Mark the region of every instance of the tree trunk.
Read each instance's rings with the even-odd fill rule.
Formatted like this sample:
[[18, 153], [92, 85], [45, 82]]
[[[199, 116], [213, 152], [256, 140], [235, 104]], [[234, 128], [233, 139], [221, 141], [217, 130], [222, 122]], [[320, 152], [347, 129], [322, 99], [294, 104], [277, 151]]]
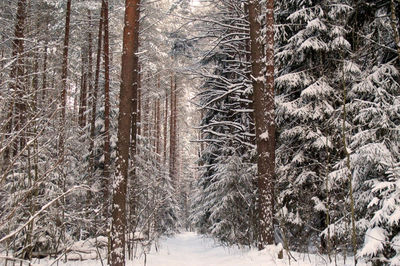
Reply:
[[117, 163], [114, 183], [111, 236], [111, 265], [116, 266], [121, 266], [125, 265], [125, 243], [126, 221], [126, 199], [129, 159], [131, 118], [132, 104], [134, 95], [134, 85], [138, 76], [135, 72], [135, 50], [136, 40], [132, 37], [136, 36], [137, 26], [137, 20], [139, 20], [139, 0], [126, 0], [125, 5], [125, 20], [123, 42], [123, 48], [121, 78], [120, 99], [118, 123]]
[[[139, 59], [137, 54], [139, 47], [139, 18], [137, 18], [135, 22], [135, 29], [136, 27], [134, 38], [134, 56], [133, 67], [134, 71], [135, 79], [133, 86], [133, 94], [131, 114], [131, 147], [130, 145], [131, 151], [131, 158], [133, 167], [132, 167], [130, 184], [136, 184], [136, 165], [135, 156], [137, 152], [138, 117], [138, 110], [139, 106], [138, 99], [138, 92], [140, 79], [139, 66]], [[133, 187], [132, 190], [130, 201], [130, 209], [133, 214], [135, 211], [135, 190]], [[137, 3], [138, 7], [140, 4], [140, 0], [138, 0]], [[139, 12], [137, 16], [139, 17]], [[133, 223], [135, 222], [131, 221]]]
[[62, 73], [61, 80], [62, 78], [61, 107], [61, 124], [59, 140], [59, 159], [62, 163], [64, 159], [64, 145], [66, 133], [65, 131], [66, 117], [66, 104], [67, 88], [68, 66], [69, 40], [70, 36], [70, 28], [71, 6], [71, 0], [67, 0], [66, 16], [64, 41], [63, 48], [63, 54]]
[[398, 29], [398, 20], [396, 14], [396, 8], [394, 0], [391, 0], [390, 6], [391, 8], [391, 25], [393, 33], [395, 44], [396, 42], [397, 51], [399, 59], [400, 59], [400, 37]]
[[171, 82], [170, 86], [171, 90], [170, 95], [170, 137], [169, 164], [170, 179], [174, 182], [176, 181], [175, 178], [174, 168], [175, 158], [175, 150], [174, 146], [175, 134], [174, 128], [175, 122], [174, 124], [175, 115], [174, 110], [175, 112], [175, 98], [174, 94], [176, 93], [174, 90], [174, 75], [171, 74]]
[[256, 131], [257, 161], [258, 194], [257, 196], [258, 220], [259, 224], [258, 229], [258, 249], [263, 249], [265, 245], [274, 243], [274, 227], [273, 229], [274, 207], [275, 151], [275, 133], [274, 110], [274, 41], [273, 0], [267, 0], [266, 37], [266, 76], [263, 72], [263, 47], [261, 40], [261, 24], [258, 18], [262, 15], [259, 1], [253, 0], [249, 0], [249, 15], [250, 29], [253, 88], [254, 115]]
[[[13, 131], [18, 131], [22, 118], [22, 114], [21, 112], [23, 108], [22, 95], [23, 97], [24, 90], [21, 79], [24, 73], [23, 61], [24, 45], [24, 31], [26, 15], [26, 0], [19, 0], [18, 2], [16, 18], [17, 19], [14, 32], [14, 39], [12, 43], [12, 56], [16, 58], [16, 59], [12, 67], [10, 75], [14, 82], [11, 84], [12, 90], [11, 94], [13, 99], [9, 105], [9, 111], [7, 117], [6, 128], [6, 132], [5, 139], [12, 138]], [[12, 154], [16, 154], [18, 147], [18, 138], [15, 138], [14, 142], [7, 145], [8, 146], [5, 150], [4, 155], [4, 160], [6, 163]], [[14, 114], [15, 116], [13, 120]]]
[[[134, 45], [134, 60], [133, 65], [134, 69], [135, 81], [133, 85], [133, 94], [131, 114], [131, 155], [131, 162], [132, 168], [130, 169], [129, 196], [129, 229], [128, 235], [134, 236], [134, 228], [136, 227], [136, 223], [135, 219], [136, 215], [136, 203], [137, 199], [136, 194], [136, 189], [135, 185], [137, 184], [136, 171], [136, 164], [137, 144], [138, 126], [139, 104], [138, 97], [138, 93], [140, 82], [139, 63], [139, 59], [137, 54], [139, 47], [139, 18], [135, 22], [136, 31], [134, 37], [135, 44]], [[130, 239], [129, 238], [128, 249], [129, 259], [131, 259], [132, 252], [131, 245], [132, 244]], [[140, 0], [139, 0], [137, 5], [140, 5]]]
[[164, 140], [163, 147], [163, 164], [166, 165], [167, 155], [167, 137], [168, 131], [167, 133], [168, 123], [168, 92], [166, 88], [165, 95], [165, 103], [164, 120], [163, 131], [164, 137], [163, 142]]
[[102, 3], [104, 6], [104, 48], [103, 46], [104, 51], [103, 56], [104, 54], [104, 70], [105, 82], [104, 86], [105, 104], [104, 102], [105, 107], [104, 116], [105, 116], [104, 121], [105, 130], [104, 135], [104, 165], [103, 178], [107, 181], [110, 177], [110, 169], [109, 171], [111, 158], [110, 143], [110, 92], [109, 94], [110, 86], [110, 74], [109, 67], [110, 63], [109, 52], [109, 19], [108, 10], [109, 12], [108, 0], [103, 0]]
[[349, 151], [346, 138], [347, 138], [346, 133], [347, 110], [346, 106], [347, 100], [347, 87], [346, 87], [344, 67], [343, 66], [342, 75], [342, 85], [343, 95], [342, 99], [343, 111], [342, 116], [343, 114], [342, 121], [342, 138], [343, 150], [346, 157], [346, 163], [348, 182], [349, 189], [350, 205], [351, 230], [351, 240], [353, 249], [353, 253], [354, 265], [357, 265], [357, 232], [356, 228], [355, 207], [355, 203], [353, 189], [353, 176], [351, 166], [350, 152]]
[[[46, 36], [45, 40], [44, 51], [43, 64], [42, 83], [42, 104], [45, 106], [46, 97], [47, 93], [47, 67], [48, 55], [47, 51], [48, 47], [48, 39]], [[46, 20], [46, 33], [48, 33], [48, 20]]]
[[139, 135], [139, 137], [142, 133], [141, 130], [142, 126], [141, 121], [142, 123], [141, 115], [142, 101], [141, 92], [140, 83], [141, 79], [140, 68], [139, 66], [139, 72], [138, 79], [139, 85], [138, 83], [137, 100], [137, 135]]
[[83, 46], [82, 49], [82, 55], [81, 76], [80, 96], [79, 105], [79, 115], [78, 122], [80, 129], [84, 128], [85, 124], [86, 103], [87, 93], [87, 79], [88, 81], [87, 70], [88, 65], [87, 62], [87, 54], [86, 50]]
[[[102, 2], [101, 12], [99, 22], [99, 27], [98, 36], [96, 65], [94, 85], [92, 93], [92, 110], [90, 138], [90, 161], [91, 173], [94, 173], [95, 169], [94, 163], [95, 153], [94, 147], [95, 131], [95, 127], [97, 108], [97, 100], [99, 85], [100, 67], [101, 63], [102, 33], [103, 29], [104, 13], [104, 3]], [[103, 194], [104, 199], [108, 199], [108, 182], [103, 182], [107, 180], [103, 180], [102, 184]]]
[[150, 148], [150, 110], [149, 97], [150, 96], [146, 95], [148, 97], [143, 97], [143, 114], [142, 121], [143, 127], [142, 132], [144, 139], [146, 139], [147, 142]]
[[157, 114], [156, 116], [157, 110], [157, 100], [153, 103], [152, 108], [152, 112], [151, 110], [152, 116], [151, 134], [151, 146], [153, 151], [156, 152], [157, 152], [157, 145], [156, 136], [157, 118]]
[[[93, 47], [92, 24], [92, 19], [91, 12], [88, 8], [89, 31], [88, 29], [88, 60], [87, 81], [87, 87], [88, 91], [87, 95], [90, 97], [93, 90], [93, 54], [92, 56], [93, 51]], [[89, 99], [90, 98], [86, 97], [85, 102], [85, 109], [89, 109]], [[85, 114], [85, 127], [89, 120], [89, 116]]]
[[173, 172], [176, 183], [177, 186], [178, 184], [178, 176], [179, 178], [177, 164], [178, 158], [178, 154], [177, 150], [178, 144], [178, 133], [179, 135], [177, 128], [177, 113], [178, 115], [177, 108], [178, 103], [177, 98], [178, 98], [177, 83], [177, 78], [175, 74], [174, 81], [174, 100], [173, 98], [174, 105], [173, 114], [174, 112], [173, 119], [173, 133], [174, 131], [173, 138]]
[[[11, 134], [11, 131], [18, 132], [23, 126], [25, 122], [26, 114], [26, 104], [24, 100], [25, 89], [24, 80], [24, 38], [24, 32], [26, 16], [26, 6], [27, 4], [26, 0], [19, 0], [17, 10], [17, 21], [15, 26], [13, 46], [13, 57], [16, 57], [16, 60], [13, 66], [11, 73], [11, 77], [14, 79], [12, 87], [13, 87], [13, 93], [16, 93], [15, 105], [14, 114], [14, 126], [12, 126], [12, 117], [9, 122], [10, 124], [9, 131]], [[19, 136], [15, 140], [13, 144], [13, 155], [16, 155], [20, 147], [24, 146], [25, 141], [24, 138], [24, 132], [21, 132]], [[10, 108], [11, 113], [12, 108]]]
[[160, 103], [160, 99], [157, 99], [156, 104], [156, 151], [157, 155], [162, 155], [160, 154], [161, 146], [161, 120]]

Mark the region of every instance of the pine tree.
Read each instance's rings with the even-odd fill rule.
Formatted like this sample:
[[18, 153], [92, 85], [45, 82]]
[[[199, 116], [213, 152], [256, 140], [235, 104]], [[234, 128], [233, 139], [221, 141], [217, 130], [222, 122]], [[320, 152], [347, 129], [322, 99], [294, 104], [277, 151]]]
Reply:
[[[209, 234], [226, 243], [248, 245], [256, 242], [255, 189], [255, 166], [254, 162], [255, 150], [252, 111], [252, 89], [250, 77], [250, 66], [248, 45], [249, 31], [245, 1], [215, 1], [215, 11], [207, 21], [206, 27], [211, 27], [213, 32], [217, 36], [215, 41], [221, 44], [202, 61], [212, 67], [210, 71], [201, 73], [205, 80], [202, 91], [198, 94], [199, 106], [202, 110], [202, 120], [199, 127], [201, 134], [200, 142], [205, 144], [199, 159], [200, 177], [197, 183], [196, 196], [193, 201], [191, 219], [200, 232]], [[240, 172], [236, 172], [240, 166], [244, 166], [247, 173], [242, 179], [236, 180]], [[232, 214], [241, 212], [243, 219], [232, 220]], [[241, 231], [245, 227], [249, 229], [236, 237], [231, 233]], [[243, 190], [237, 189], [240, 184], [246, 185]], [[224, 196], [221, 191], [230, 192]], [[229, 202], [235, 204], [228, 207]], [[217, 21], [216, 25], [212, 21]]]
[[125, 19], [124, 34], [121, 79], [120, 102], [118, 124], [118, 135], [117, 158], [117, 163], [114, 178], [114, 183], [112, 215], [111, 240], [111, 265], [125, 265], [125, 253], [126, 213], [126, 203], [129, 159], [130, 135], [132, 102], [134, 100], [133, 86], [137, 77], [133, 64], [135, 59], [135, 40], [129, 36], [135, 36], [138, 24], [136, 22], [139, 18], [139, 8], [137, 0], [127, 0], [125, 4]]
[[345, 1], [322, 2], [318, 1], [287, 1], [279, 4], [280, 12], [277, 16], [277, 23], [281, 25], [278, 29], [277, 36], [278, 37], [276, 58], [278, 69], [276, 82], [277, 92], [277, 116], [276, 120], [278, 125], [277, 164], [279, 211], [280, 219], [289, 224], [291, 229], [288, 235], [297, 235], [292, 243], [299, 248], [309, 248], [300, 242], [306, 239], [315, 245], [319, 237], [319, 230], [323, 231], [320, 241], [320, 248], [329, 252], [330, 239], [327, 228], [343, 213], [344, 206], [340, 199], [347, 190], [343, 183], [336, 184], [331, 180], [330, 173], [334, 164], [344, 156], [340, 153], [341, 141], [340, 110], [341, 81], [342, 65], [340, 60], [347, 55], [351, 45], [346, 39], [347, 32], [340, 21], [345, 21], [351, 8]]
[[[262, 26], [259, 18], [262, 14], [262, 7], [258, 1], [249, 1], [250, 42], [250, 46], [252, 70], [253, 98], [257, 153], [257, 197], [258, 219], [258, 246], [259, 250], [263, 249], [265, 245], [274, 243], [274, 217], [275, 163], [275, 128], [274, 85], [274, 0], [267, 1], [266, 16], [265, 57], [263, 44], [260, 39], [262, 36]], [[265, 60], [266, 69], [264, 73], [263, 64]]]

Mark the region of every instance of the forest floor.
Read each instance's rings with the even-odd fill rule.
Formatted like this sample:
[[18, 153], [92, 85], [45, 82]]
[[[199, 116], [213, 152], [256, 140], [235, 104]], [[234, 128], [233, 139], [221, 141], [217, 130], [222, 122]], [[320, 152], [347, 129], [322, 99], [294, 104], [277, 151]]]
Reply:
[[[127, 262], [127, 266], [131, 265], [138, 266], [142, 265], [153, 266], [276, 266], [290, 265], [293, 266], [304, 266], [327, 265], [331, 266], [335, 265], [339, 266], [344, 265], [353, 265], [352, 258], [347, 258], [345, 262], [343, 257], [337, 257], [337, 263], [329, 263], [327, 256], [292, 252], [293, 258], [289, 261], [286, 253], [283, 259], [278, 259], [277, 256], [276, 248], [272, 246], [262, 251], [258, 251], [255, 249], [231, 247], [229, 248], [221, 246], [213, 240], [192, 232], [183, 232], [172, 237], [163, 239], [158, 244], [158, 251], [153, 247], [151, 251], [146, 255], [146, 265], [145, 262], [145, 256], [143, 255], [132, 261]], [[58, 262], [58, 266], [99, 266], [103, 264], [98, 260], [87, 260], [83, 261]], [[34, 262], [34, 265], [50, 265], [52, 261], [43, 260]], [[358, 265], [366, 265], [362, 263]], [[57, 263], [52, 264], [57, 266]]]

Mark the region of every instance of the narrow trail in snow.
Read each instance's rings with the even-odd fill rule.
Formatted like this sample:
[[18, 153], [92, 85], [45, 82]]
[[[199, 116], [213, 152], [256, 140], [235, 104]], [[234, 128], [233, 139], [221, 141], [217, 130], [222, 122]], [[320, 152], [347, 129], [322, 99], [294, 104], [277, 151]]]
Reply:
[[[228, 248], [220, 245], [211, 239], [192, 232], [183, 232], [169, 238], [164, 238], [159, 241], [157, 252], [153, 246], [151, 250], [146, 256], [146, 265], [144, 255], [131, 261], [126, 261], [126, 266], [222, 266], [284, 266], [288, 265], [293, 266], [345, 266], [353, 265], [352, 257], [345, 260], [341, 257], [337, 257], [337, 265], [333, 260], [330, 264], [326, 256], [307, 254], [294, 252], [292, 253], [296, 260], [289, 261], [285, 253], [283, 260], [277, 258], [277, 251], [275, 246], [270, 246], [266, 249], [262, 251], [258, 251], [255, 249], [232, 247]], [[58, 266], [101, 266], [101, 262], [94, 260], [86, 260], [82, 261], [70, 261], [65, 263], [60, 261]], [[51, 261], [43, 261], [36, 265], [50, 265]], [[358, 265], [365, 265], [363, 262]]]
[[[344, 265], [349, 266], [353, 264], [351, 258], [344, 260], [340, 257], [337, 257], [337, 264], [333, 261], [329, 264], [328, 258], [320, 255], [315, 255], [293, 252], [292, 255], [297, 258], [295, 262], [292, 258], [290, 263], [285, 253], [284, 259], [277, 259], [277, 251], [275, 247], [271, 246], [261, 252], [255, 249], [244, 248], [240, 249], [236, 247], [223, 247], [211, 239], [192, 232], [183, 232], [172, 237], [161, 240], [159, 246], [159, 251], [157, 252], [153, 249], [147, 256], [147, 266], [284, 266], [288, 265], [293, 266], [320, 266], [318, 265], [331, 266], [335, 265], [340, 266]], [[143, 265], [143, 257], [139, 260], [127, 263], [127, 266], [132, 265]], [[360, 265], [366, 265], [361, 262]]]
[[[302, 266], [315, 265], [320, 264], [302, 259], [295, 262], [292, 260], [290, 264], [286, 257], [283, 260], [277, 259], [277, 253], [274, 247], [262, 251], [258, 251], [254, 249], [232, 247], [228, 248], [220, 245], [213, 240], [202, 236], [192, 232], [184, 232], [172, 237], [160, 241], [160, 248], [158, 252], [154, 250], [147, 255], [147, 266], [276, 266], [290, 265], [293, 266]], [[139, 265], [136, 260], [132, 265]]]
[[173, 237], [160, 241], [160, 245], [159, 252], [153, 251], [147, 255], [147, 266], [173, 266], [211, 266], [254, 265], [275, 265], [273, 261], [269, 261], [270, 264], [259, 264], [248, 253], [249, 251], [246, 249], [241, 250], [237, 248], [226, 248], [219, 245], [209, 238], [205, 238], [192, 232], [184, 232]]

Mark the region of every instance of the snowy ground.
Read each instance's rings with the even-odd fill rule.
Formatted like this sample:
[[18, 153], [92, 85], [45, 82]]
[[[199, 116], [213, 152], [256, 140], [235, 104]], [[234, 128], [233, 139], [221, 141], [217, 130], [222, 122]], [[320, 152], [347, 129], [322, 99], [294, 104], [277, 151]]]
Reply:
[[[326, 256], [292, 253], [297, 261], [291, 259], [290, 263], [285, 253], [284, 260], [277, 259], [275, 248], [271, 247], [265, 250], [260, 252], [256, 250], [248, 249], [228, 248], [222, 247], [216, 243], [211, 239], [203, 237], [191, 232], [185, 232], [172, 237], [160, 241], [158, 253], [153, 249], [147, 256], [147, 266], [274, 266], [293, 265], [293, 266], [326, 265], [335, 265], [334, 261], [329, 264]], [[96, 266], [101, 265], [101, 261], [89, 261], [59, 262], [58, 265], [81, 266]], [[144, 255], [133, 261], [129, 261], [126, 265], [144, 265]], [[337, 258], [337, 265], [353, 265], [351, 258], [348, 258], [345, 263], [342, 258]], [[49, 261], [42, 260], [34, 262], [34, 265], [51, 265]], [[361, 266], [366, 264], [357, 264]]]

